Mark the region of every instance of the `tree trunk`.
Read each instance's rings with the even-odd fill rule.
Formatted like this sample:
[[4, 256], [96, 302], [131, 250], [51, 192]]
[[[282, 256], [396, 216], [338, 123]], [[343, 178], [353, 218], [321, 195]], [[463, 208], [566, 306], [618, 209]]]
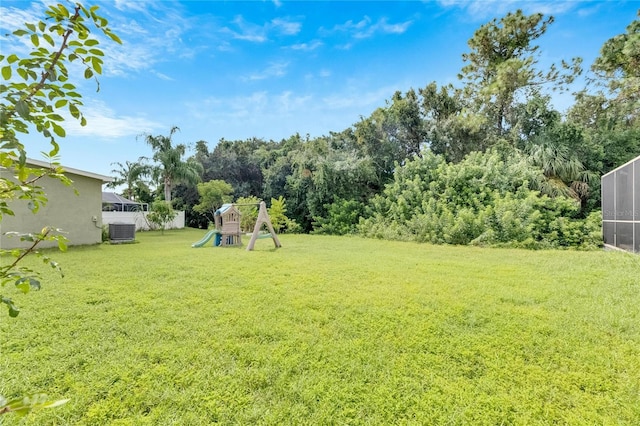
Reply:
[[171, 203], [171, 199], [172, 183], [170, 179], [165, 177], [164, 182], [164, 192], [165, 200], [169, 203]]

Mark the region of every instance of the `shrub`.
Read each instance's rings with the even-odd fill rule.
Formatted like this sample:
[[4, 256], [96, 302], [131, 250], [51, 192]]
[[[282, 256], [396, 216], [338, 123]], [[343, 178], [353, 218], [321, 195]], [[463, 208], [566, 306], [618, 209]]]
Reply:
[[[461, 163], [449, 164], [431, 153], [425, 153], [424, 158], [416, 158], [397, 170], [392, 183], [386, 186], [382, 195], [373, 198], [370, 204], [368, 218], [360, 220], [357, 229], [363, 236], [434, 243], [512, 246], [531, 248], [569, 248], [591, 249], [600, 246], [600, 223], [598, 214], [580, 220], [580, 205], [574, 200], [563, 196], [549, 197], [531, 189], [529, 183], [540, 177], [540, 171], [530, 165], [517, 152], [507, 157], [492, 151], [484, 153], [472, 153]], [[341, 206], [337, 206], [333, 223], [331, 216], [320, 226], [339, 230]]]
[[295, 220], [291, 219], [286, 216], [287, 209], [285, 198], [281, 196], [277, 199], [271, 198], [271, 207], [268, 208], [268, 212], [270, 219], [275, 231], [279, 233], [281, 232], [290, 233], [296, 233], [301, 231], [301, 227]]
[[101, 228], [101, 241], [104, 242], [108, 242], [109, 240], [109, 226], [108, 224], [104, 224]]
[[157, 200], [152, 204], [150, 212], [147, 217], [150, 222], [160, 228], [163, 235], [166, 226], [177, 216], [177, 212], [174, 211], [170, 203], [162, 200]]
[[342, 235], [357, 233], [357, 226], [360, 219], [365, 214], [365, 207], [363, 203], [355, 200], [344, 200], [340, 199], [326, 206], [327, 210], [327, 218], [318, 217], [314, 225], [314, 229], [313, 233], [318, 234], [325, 234]]

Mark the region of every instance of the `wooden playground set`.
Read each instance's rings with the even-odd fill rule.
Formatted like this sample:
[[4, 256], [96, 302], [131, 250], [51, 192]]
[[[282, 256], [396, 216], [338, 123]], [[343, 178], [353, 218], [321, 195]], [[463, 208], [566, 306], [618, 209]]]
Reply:
[[[216, 211], [214, 215], [215, 221], [215, 229], [210, 230], [201, 240], [192, 244], [194, 248], [204, 247], [208, 242], [212, 240], [212, 246], [241, 246], [243, 233], [240, 226], [241, 220], [241, 213], [238, 209], [239, 204], [224, 204], [221, 208]], [[270, 220], [267, 210], [265, 202], [263, 201], [259, 203], [259, 210], [258, 215], [254, 229], [247, 247], [248, 252], [254, 249], [256, 240], [260, 238], [272, 238], [276, 248], [282, 247], [280, 243]], [[261, 233], [262, 225], [266, 225], [269, 233]]]

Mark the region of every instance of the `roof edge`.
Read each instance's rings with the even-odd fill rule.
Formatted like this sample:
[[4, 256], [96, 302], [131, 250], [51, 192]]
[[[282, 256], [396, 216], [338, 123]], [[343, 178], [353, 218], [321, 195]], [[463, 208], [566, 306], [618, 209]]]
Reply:
[[[64, 166], [65, 165], [61, 165], [65, 173], [69, 173], [100, 180], [104, 183], [109, 183], [113, 181], [112, 177], [82, 170]], [[51, 168], [51, 163], [45, 161], [27, 158], [26, 162], [31, 165], [44, 168]]]

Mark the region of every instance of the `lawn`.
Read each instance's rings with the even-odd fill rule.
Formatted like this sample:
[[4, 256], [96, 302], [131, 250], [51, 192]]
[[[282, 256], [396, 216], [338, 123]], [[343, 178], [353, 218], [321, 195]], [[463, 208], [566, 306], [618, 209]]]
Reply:
[[71, 398], [70, 402], [59, 408], [32, 413], [22, 422], [12, 415], [1, 418], [8, 425], [104, 425], [315, 424], [426, 425], [562, 424], [581, 425], [640, 424], [640, 257], [616, 252], [534, 251], [441, 246], [340, 237], [281, 235], [282, 248], [274, 250], [272, 240], [259, 240], [253, 253], [237, 248], [189, 247], [205, 233], [196, 229], [137, 234], [139, 243], [72, 248], [66, 253], [53, 253], [67, 274], [63, 280], [50, 273], [42, 291], [13, 297], [23, 310], [18, 318], [0, 317], [0, 393], [8, 397], [42, 390], [54, 398]]

